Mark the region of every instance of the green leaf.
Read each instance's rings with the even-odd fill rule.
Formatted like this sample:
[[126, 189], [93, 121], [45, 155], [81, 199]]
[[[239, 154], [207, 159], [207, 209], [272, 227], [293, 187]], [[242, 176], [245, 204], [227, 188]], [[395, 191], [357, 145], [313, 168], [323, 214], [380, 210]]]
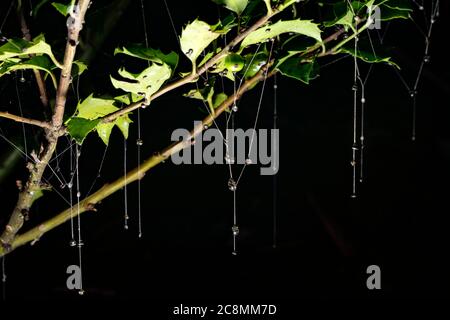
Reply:
[[395, 62], [391, 61], [391, 57], [388, 56], [381, 48], [373, 49], [371, 45], [364, 42], [360, 40], [358, 48], [355, 55], [355, 49], [353, 44], [347, 44], [343, 46], [340, 50], [341, 53], [346, 53], [356, 57], [368, 63], [386, 63], [399, 69], [399, 66]]
[[267, 10], [267, 11], [270, 15], [272, 13], [272, 9], [271, 5], [270, 0], [264, 0]]
[[395, 9], [409, 11], [413, 11], [412, 2], [413, 1], [407, 0], [386, 0], [388, 1], [383, 1], [383, 5], [390, 8]]
[[354, 13], [354, 9], [348, 5], [348, 3], [344, 1], [345, 2], [339, 2], [333, 5], [332, 9], [334, 17], [336, 17], [332, 20], [330, 21], [326, 21], [322, 24], [326, 27], [330, 27], [336, 25], [342, 25], [346, 27], [346, 28], [350, 27], [351, 29], [355, 28], [353, 27]]
[[113, 55], [119, 54], [123, 54], [141, 59], [158, 63], [165, 63], [171, 67], [172, 71], [175, 71], [179, 59], [178, 54], [174, 52], [170, 52], [169, 54], [165, 54], [161, 51], [156, 49], [148, 48], [141, 45], [132, 45], [120, 48], [116, 48]]
[[77, 105], [77, 117], [79, 117], [91, 120], [99, 118], [107, 115], [118, 110], [118, 109], [114, 104], [115, 101], [112, 99], [94, 98], [92, 93], [91, 95]]
[[129, 126], [132, 122], [128, 115], [124, 115], [116, 119], [115, 123], [122, 133], [125, 139], [129, 138], [128, 137], [129, 131]]
[[195, 65], [196, 60], [203, 51], [203, 50], [207, 48], [211, 42], [218, 38], [221, 33], [212, 31], [212, 27], [204, 21], [196, 20], [186, 26], [183, 30], [180, 39], [180, 44], [182, 52], [190, 59], [193, 65]]
[[381, 6], [381, 11], [380, 9], [381, 16], [381, 20], [383, 21], [387, 21], [397, 19], [409, 19], [410, 15], [410, 11], [406, 10], [392, 8], [385, 6]]
[[213, 108], [215, 109], [221, 105], [228, 97], [225, 93], [219, 93], [214, 97]]
[[249, 54], [245, 55], [245, 58], [246, 62], [244, 67], [241, 73], [243, 73], [245, 79], [248, 79], [252, 77], [258, 73], [263, 66], [267, 63], [268, 55], [264, 52], [260, 52], [255, 55], [253, 54]]
[[159, 90], [165, 81], [169, 79], [171, 75], [171, 71], [170, 67], [166, 64], [160, 64], [152, 63], [150, 67], [147, 68], [142, 72], [138, 74], [133, 74], [127, 71], [123, 68], [118, 71], [119, 75], [128, 81], [115, 80], [112, 76], [111, 79], [112, 83], [115, 88], [120, 89], [132, 93], [143, 96], [147, 99], [149, 99], [153, 93]]
[[320, 42], [322, 42], [321, 36], [320, 34], [321, 32], [317, 25], [308, 20], [301, 20], [300, 19], [296, 20], [280, 21], [272, 25], [266, 26], [258, 29], [248, 35], [243, 41], [240, 48], [244, 48], [250, 45], [262, 42], [275, 37], [283, 33], [291, 32], [301, 34], [315, 39]]
[[61, 3], [53, 2], [52, 5], [54, 8], [64, 16], [67, 16], [68, 12], [69, 14], [69, 9], [70, 5], [66, 5]]
[[242, 13], [248, 4], [248, 0], [213, 0], [214, 2], [218, 4], [223, 5], [228, 9], [238, 14], [239, 15]]
[[302, 35], [295, 35], [287, 40], [282, 44], [283, 54], [280, 54], [281, 58], [278, 59], [275, 64], [275, 67], [277, 67], [292, 56], [301, 54], [316, 43], [312, 38], [306, 37]]
[[234, 53], [229, 53], [223, 57], [215, 64], [215, 68], [210, 71], [212, 73], [219, 73], [233, 81], [235, 81], [234, 74], [240, 71], [244, 68], [245, 64], [245, 59], [238, 54]]
[[76, 116], [72, 117], [66, 122], [69, 134], [81, 144], [86, 136], [95, 129], [102, 140], [106, 145], [108, 145], [111, 132], [114, 126], [117, 125], [126, 139], [128, 136], [129, 125], [131, 122], [128, 115], [124, 115], [118, 118], [114, 122], [108, 123], [101, 123], [99, 119], [120, 109], [114, 105], [115, 100], [111, 99], [94, 98], [92, 94], [80, 103], [77, 106]]
[[115, 124], [116, 123], [100, 123], [96, 126], [96, 130], [98, 135], [107, 146], [109, 143], [109, 139], [113, 128]]
[[130, 105], [131, 104], [139, 101], [143, 99], [143, 97], [136, 94], [129, 93], [127, 94], [115, 97], [114, 96], [114, 100], [126, 105]]
[[291, 57], [278, 66], [278, 70], [284, 75], [301, 81], [306, 84], [309, 84], [310, 80], [315, 78], [314, 73], [314, 62], [302, 63], [301, 58], [295, 57]]
[[0, 77], [13, 71], [29, 69], [40, 70], [45, 72], [51, 77], [53, 85], [56, 89], [57, 85], [57, 81], [55, 76], [52, 71], [54, 65], [50, 59], [46, 56], [35, 56], [30, 59], [24, 61], [18, 60], [7, 60], [0, 64]]
[[76, 140], [77, 143], [82, 144], [86, 136], [96, 127], [100, 120], [98, 119], [94, 120], [90, 120], [83, 118], [74, 117], [70, 119], [70, 120], [67, 124], [67, 129], [71, 137]]
[[227, 33], [230, 30], [237, 25], [236, 20], [236, 18], [234, 14], [229, 14], [229, 15], [222, 19], [216, 24], [215, 25], [211, 25], [211, 30], [217, 32], [223, 33]]
[[62, 66], [57, 60], [53, 54], [50, 45], [47, 44], [43, 35], [40, 35], [31, 41], [27, 41], [23, 39], [13, 38], [15, 39], [9, 39], [7, 43], [0, 47], [0, 61], [4, 61], [11, 58], [27, 58], [31, 55], [41, 55], [45, 54], [49, 56], [49, 57], [57, 67], [62, 68]]
[[201, 61], [198, 65], [198, 67], [201, 67], [203, 65], [213, 57], [215, 53], [212, 51], [213, 52], [209, 52], [203, 57]]
[[83, 72], [87, 70], [88, 68], [86, 64], [80, 61], [74, 61], [73, 63], [72, 72], [72, 76], [80, 76]]

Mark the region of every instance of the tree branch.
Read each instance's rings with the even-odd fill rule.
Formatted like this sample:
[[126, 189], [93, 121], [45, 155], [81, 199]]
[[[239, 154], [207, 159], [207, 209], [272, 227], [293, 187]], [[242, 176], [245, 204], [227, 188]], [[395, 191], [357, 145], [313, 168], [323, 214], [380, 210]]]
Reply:
[[30, 171], [30, 175], [27, 182], [19, 193], [18, 201], [7, 224], [3, 233], [0, 237], [0, 242], [4, 251], [9, 251], [11, 247], [11, 243], [22, 226], [33, 202], [35, 193], [40, 191], [42, 187], [41, 181], [44, 172], [55, 150], [59, 136], [63, 135], [62, 125], [65, 106], [70, 79], [72, 66], [78, 43], [79, 34], [82, 28], [85, 15], [91, 0], [79, 0], [79, 1], [70, 14], [67, 23], [68, 34], [63, 66], [57, 90], [55, 110], [53, 116], [51, 129], [46, 129], [46, 136], [47, 144], [40, 153], [35, 163], [29, 163], [27, 167]]
[[248, 36], [252, 32], [266, 24], [269, 20], [281, 11], [275, 8], [271, 13], [264, 16], [257, 20], [253, 25], [243, 32], [239, 34], [226, 46], [219, 53], [214, 56], [199, 69], [195, 72], [177, 81], [165, 86], [155, 93], [145, 102], [141, 101], [131, 104], [126, 107], [108, 115], [102, 118], [101, 122], [108, 123], [113, 121], [119, 117], [135, 110], [143, 106], [147, 105], [153, 100], [179, 87], [195, 81], [204, 73], [221, 59], [227, 55], [231, 50]]
[[17, 122], [34, 125], [45, 129], [52, 129], [52, 125], [50, 123], [43, 121], [32, 119], [26, 118], [12, 114], [8, 112], [1, 112], [0, 110], [0, 118], [5, 118], [13, 120]]
[[[40, 157], [40, 161], [30, 167], [31, 174], [25, 188], [19, 195], [18, 203], [4, 232], [0, 239], [3, 245], [0, 249], [0, 256], [4, 255], [13, 249], [26, 243], [39, 239], [43, 234], [68, 220], [73, 214], [73, 209], [68, 209], [51, 219], [21, 235], [16, 237], [23, 223], [24, 213], [28, 211], [31, 205], [33, 193], [40, 188], [40, 182], [44, 171], [56, 147], [57, 139], [65, 131], [62, 122], [67, 92], [70, 81], [71, 68], [78, 40], [78, 35], [90, 0], [79, 0], [79, 12], [75, 17], [80, 18], [72, 25], [68, 24], [68, 39], [63, 67], [57, 92], [57, 98], [55, 110], [52, 120], [52, 129], [47, 131], [47, 137], [48, 145]], [[110, 184], [104, 186], [96, 192], [80, 202], [80, 213], [91, 210], [96, 203], [120, 189], [125, 185], [142, 178], [146, 172], [172, 155], [190, 145], [190, 141], [182, 141], [173, 144], [147, 160], [140, 166], [140, 170], [136, 169], [127, 174], [127, 178], [122, 177]], [[164, 87], [152, 96], [152, 100], [183, 85], [197, 80], [200, 75], [204, 73], [237, 45], [250, 33], [262, 26], [280, 10], [276, 9], [271, 13], [261, 18], [247, 30], [239, 35], [219, 53], [212, 58], [201, 68], [197, 72]], [[252, 78], [245, 82], [235, 95], [231, 96], [217, 108], [215, 114], [205, 118], [202, 123], [191, 131], [190, 139], [199, 134], [207, 127], [237, 99], [246, 91], [265, 77], [267, 69], [271, 67], [271, 62]], [[102, 118], [103, 123], [112, 122], [120, 116], [130, 112], [142, 106], [143, 102], [141, 101]], [[315, 53], [322, 45], [305, 50], [302, 56]], [[333, 35], [324, 40], [322, 44], [336, 39], [342, 31], [340, 30]], [[333, 52], [323, 52], [320, 56], [331, 54]], [[275, 74], [278, 70], [273, 70], [268, 76]], [[148, 104], [150, 100], [143, 103]]]
[[204, 119], [201, 124], [195, 127], [187, 138], [182, 141], [176, 142], [167, 147], [160, 152], [152, 156], [142, 163], [139, 167], [132, 170], [124, 176], [109, 184], [105, 185], [97, 191], [88, 197], [79, 202], [79, 211], [77, 205], [67, 209], [54, 217], [44, 222], [21, 235], [16, 236], [10, 244], [8, 250], [0, 247], [0, 257], [25, 244], [39, 239], [42, 235], [67, 221], [78, 214], [93, 210], [94, 205], [127, 185], [144, 177], [145, 173], [174, 154], [187, 147], [191, 146], [191, 141], [207, 127], [213, 124], [213, 121], [232, 105], [235, 101], [241, 98], [243, 94], [259, 82], [263, 80], [265, 76], [269, 77], [276, 73], [276, 70], [266, 74], [272, 63], [270, 63], [265, 66], [252, 78], [244, 82], [238, 91], [229, 97], [216, 109], [214, 114], [211, 114]]
[[[44, 80], [39, 70], [33, 69], [33, 72], [35, 77], [39, 92], [40, 98], [42, 104], [46, 109], [48, 106], [48, 97], [46, 89]], [[22, 7], [19, 1], [18, 12], [18, 16], [21, 28], [22, 33], [25, 40], [30, 41], [31, 41], [31, 36], [30, 31], [27, 25], [26, 20], [24, 16]]]
[[90, 0], [79, 0], [78, 4], [74, 8], [74, 9], [69, 15], [67, 22], [68, 33], [63, 65], [56, 95], [55, 109], [52, 120], [53, 125], [56, 129], [60, 129], [61, 125], [62, 125], [68, 89], [71, 82], [71, 74], [72, 66], [79, 40], [79, 34], [84, 23], [84, 17], [90, 3]]

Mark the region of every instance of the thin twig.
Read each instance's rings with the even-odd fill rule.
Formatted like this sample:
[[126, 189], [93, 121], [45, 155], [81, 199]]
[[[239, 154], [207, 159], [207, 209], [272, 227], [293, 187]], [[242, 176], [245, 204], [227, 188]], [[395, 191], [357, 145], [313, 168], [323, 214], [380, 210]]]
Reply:
[[101, 122], [106, 123], [111, 122], [121, 116], [147, 105], [153, 100], [179, 87], [195, 81], [204, 73], [224, 57], [236, 46], [242, 41], [252, 32], [266, 24], [270, 19], [280, 12], [278, 9], [274, 9], [271, 13], [262, 17], [249, 28], [236, 36], [233, 40], [199, 69], [195, 72], [177, 81], [165, 86], [155, 93], [145, 102], [141, 101], [131, 104], [126, 107], [108, 115], [102, 118]]
[[[39, 92], [39, 94], [42, 105], [46, 108], [48, 107], [48, 97], [44, 80], [39, 70], [33, 69], [33, 72], [35, 77]], [[22, 33], [25, 40], [30, 41], [31, 41], [31, 34], [29, 29], [24, 15], [22, 6], [20, 5], [18, 8], [18, 16], [21, 28]]]
[[1, 112], [0, 110], [0, 116], [1, 118], [5, 118], [13, 120], [17, 122], [33, 125], [43, 128], [48, 129], [52, 129], [52, 125], [50, 123], [43, 121], [32, 119], [26, 118], [12, 114], [8, 112]]
[[28, 180], [19, 193], [18, 200], [4, 231], [0, 238], [0, 242], [4, 251], [9, 251], [11, 247], [11, 243], [22, 226], [35, 198], [35, 194], [41, 190], [42, 186], [42, 177], [45, 170], [56, 149], [58, 138], [63, 134], [62, 125], [65, 106], [70, 80], [72, 66], [78, 42], [79, 34], [82, 28], [84, 21], [85, 14], [89, 6], [90, 0], [80, 0], [74, 8], [67, 21], [68, 34], [63, 66], [56, 96], [56, 102], [55, 109], [52, 120], [52, 125], [51, 129], [46, 130], [46, 145], [41, 147], [42, 151], [38, 155], [35, 163], [29, 163], [27, 167], [30, 172]]
[[[259, 82], [265, 78], [267, 68], [273, 63], [269, 63], [258, 72], [255, 76], [244, 82], [240, 89], [221, 104], [216, 110], [214, 115], [210, 114], [202, 121], [201, 125], [196, 126], [184, 140], [174, 143], [164, 149], [160, 152], [155, 154], [142, 163], [139, 167], [132, 170], [125, 175], [113, 182], [105, 185], [96, 192], [81, 201], [79, 204], [80, 209], [69, 208], [52, 218], [24, 233], [15, 237], [10, 244], [8, 251], [4, 248], [0, 247], [0, 257], [5, 255], [18, 247], [30, 242], [38, 240], [42, 235], [69, 220], [75, 215], [94, 210], [94, 206], [101, 201], [125, 186], [144, 177], [145, 173], [174, 154], [185, 148], [191, 146], [191, 140], [212, 124], [214, 120], [224, 112], [237, 100], [241, 98], [243, 94]], [[266, 76], [269, 77], [277, 72], [273, 71]]]

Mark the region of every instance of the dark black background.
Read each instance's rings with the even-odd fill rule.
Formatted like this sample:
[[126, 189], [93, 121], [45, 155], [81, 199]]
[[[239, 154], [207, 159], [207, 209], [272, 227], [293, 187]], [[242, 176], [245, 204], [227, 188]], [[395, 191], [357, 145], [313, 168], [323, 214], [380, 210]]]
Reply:
[[[441, 16], [435, 25], [431, 46], [431, 63], [425, 67], [418, 96], [418, 138], [411, 142], [411, 98], [391, 66], [375, 65], [366, 86], [366, 176], [357, 199], [351, 199], [352, 92], [353, 62], [348, 58], [323, 68], [318, 79], [308, 86], [291, 79], [278, 78], [278, 98], [280, 137], [280, 170], [277, 177], [278, 240], [276, 250], [272, 246], [273, 212], [273, 177], [260, 175], [256, 165], [247, 169], [238, 190], [238, 216], [241, 233], [238, 243], [239, 256], [231, 256], [232, 194], [227, 187], [227, 170], [225, 166], [190, 165], [176, 166], [169, 161], [150, 171], [142, 182], [143, 239], [137, 239], [137, 184], [128, 187], [131, 229], [123, 230], [123, 192], [118, 192], [99, 204], [97, 213], [87, 213], [82, 216], [83, 248], [83, 282], [87, 295], [82, 298], [153, 298], [185, 302], [196, 299], [222, 301], [263, 299], [268, 302], [284, 299], [317, 298], [445, 298], [450, 283], [448, 272], [448, 191], [450, 146], [448, 124], [449, 64], [445, 47], [448, 36], [448, 3], [441, 0]], [[7, 277], [6, 298], [79, 298], [78, 293], [68, 291], [65, 286], [67, 265], [77, 264], [77, 249], [69, 247], [70, 227], [68, 223], [46, 234], [35, 246], [25, 245], [6, 257]], [[174, 128], [190, 128], [193, 121], [205, 117], [198, 102], [181, 97], [184, 88], [160, 98], [142, 113], [143, 159], [166, 146]], [[143, 41], [142, 20], [139, 1], [133, 0], [89, 66], [89, 72], [82, 76], [80, 87], [81, 95], [114, 93], [107, 75], [129, 60], [111, 55], [114, 48], [123, 44]], [[412, 84], [423, 56], [424, 40], [412, 22], [397, 21], [390, 24], [386, 39], [387, 45], [394, 48], [394, 58], [402, 68], [401, 73]], [[150, 45], [167, 51], [178, 47], [163, 1], [145, 1]], [[218, 8], [206, 0], [192, 2], [168, 1], [178, 34], [184, 24], [198, 17], [212, 23], [218, 18]], [[82, 151], [80, 169], [82, 192], [86, 192], [95, 178], [105, 145], [94, 134], [86, 140]], [[94, 188], [123, 175], [123, 145], [119, 130], [114, 130], [100, 177]], [[37, 19], [29, 23], [33, 34], [44, 31], [50, 43], [65, 36], [65, 21], [49, 7], [43, 7]], [[14, 181], [26, 174], [21, 161], [9, 179], [1, 184], [0, 223], [4, 225], [15, 203], [16, 190]], [[67, 206], [55, 193], [49, 193], [39, 200], [25, 229], [56, 214]], [[236, 119], [237, 126], [252, 127], [261, 86], [243, 98]], [[31, 73], [26, 72], [27, 83], [18, 83], [26, 115], [34, 115], [40, 107]], [[18, 112], [14, 76], [1, 79], [0, 109]], [[268, 80], [259, 124], [260, 128], [271, 128], [272, 122], [273, 80]], [[382, 272], [382, 290], [375, 292], [366, 289], [366, 267], [372, 264], [380, 265]], [[129, 168], [136, 166], [136, 125], [133, 125], [128, 145]], [[102, 15], [96, 14], [108, 1], [94, 1], [86, 23], [99, 23]], [[21, 35], [13, 13], [2, 32], [8, 37]], [[4, 134], [21, 136], [21, 127], [2, 119], [0, 124]], [[0, 141], [1, 156], [10, 152], [10, 145]], [[180, 56], [182, 63], [179, 70], [188, 70], [187, 58]], [[0, 18], [5, 16], [7, 4], [1, 3]], [[416, 22], [423, 24], [421, 13], [415, 12]], [[67, 176], [67, 158], [60, 164]], [[38, 132], [33, 128], [26, 127], [29, 136]]]

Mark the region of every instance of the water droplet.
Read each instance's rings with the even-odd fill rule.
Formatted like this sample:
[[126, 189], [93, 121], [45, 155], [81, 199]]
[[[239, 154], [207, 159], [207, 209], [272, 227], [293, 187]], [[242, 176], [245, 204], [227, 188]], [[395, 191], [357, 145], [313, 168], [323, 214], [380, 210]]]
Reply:
[[249, 158], [248, 158], [245, 160], [245, 164], [248, 165], [254, 164], [253, 163], [253, 161]]
[[234, 236], [240, 235], [239, 234], [239, 227], [237, 225], [233, 225], [232, 229], [233, 235]]
[[276, 84], [272, 87], [275, 89], [279, 88], [278, 87]]
[[235, 162], [234, 158], [232, 158], [228, 155], [227, 154], [225, 158], [226, 164], [234, 164]]
[[352, 145], [352, 150], [356, 150], [355, 151], [359, 150], [358, 146], [355, 144]]
[[351, 196], [351, 198], [355, 199], [357, 196], [355, 193], [352, 193]]
[[233, 178], [230, 178], [228, 181], [228, 186], [229, 190], [234, 191], [236, 191], [237, 187], [237, 185]]
[[423, 6], [419, 6], [419, 10], [422, 10], [420, 11], [424, 10], [424, 7]]
[[233, 112], [237, 112], [238, 110], [238, 108], [236, 104], [234, 106], [233, 104], [232, 110]]
[[206, 123], [203, 128], [205, 129], [203, 130], [207, 130], [208, 129], [208, 125]]
[[136, 142], [137, 146], [142, 146], [143, 144], [143, 140], [141, 139], [137, 139]]
[[237, 251], [234, 250], [232, 253], [232, 255], [236, 256], [237, 255]]
[[366, 99], [365, 98], [361, 98], [361, 103], [363, 103], [363, 105], [366, 101]]
[[70, 190], [73, 186], [73, 183], [71, 182], [70, 181], [67, 185], [67, 186]]
[[425, 63], [429, 63], [431, 59], [432, 58], [428, 55], [425, 55], [423, 59], [424, 64]]
[[26, 81], [24, 77], [23, 76], [18, 80], [22, 83], [24, 83]]
[[81, 193], [78, 191], [76, 195], [77, 198], [80, 198], [81, 197]]
[[81, 288], [78, 292], [79, 295], [84, 295], [85, 291], [82, 289]]
[[410, 97], [413, 98], [417, 95], [417, 91], [415, 90], [410, 90], [409, 94], [410, 92]]
[[69, 244], [71, 247], [75, 247], [77, 244], [75, 240], [73, 239], [72, 239]]
[[128, 223], [127, 225], [125, 222], [124, 227], [124, 229], [127, 230], [129, 229]]

